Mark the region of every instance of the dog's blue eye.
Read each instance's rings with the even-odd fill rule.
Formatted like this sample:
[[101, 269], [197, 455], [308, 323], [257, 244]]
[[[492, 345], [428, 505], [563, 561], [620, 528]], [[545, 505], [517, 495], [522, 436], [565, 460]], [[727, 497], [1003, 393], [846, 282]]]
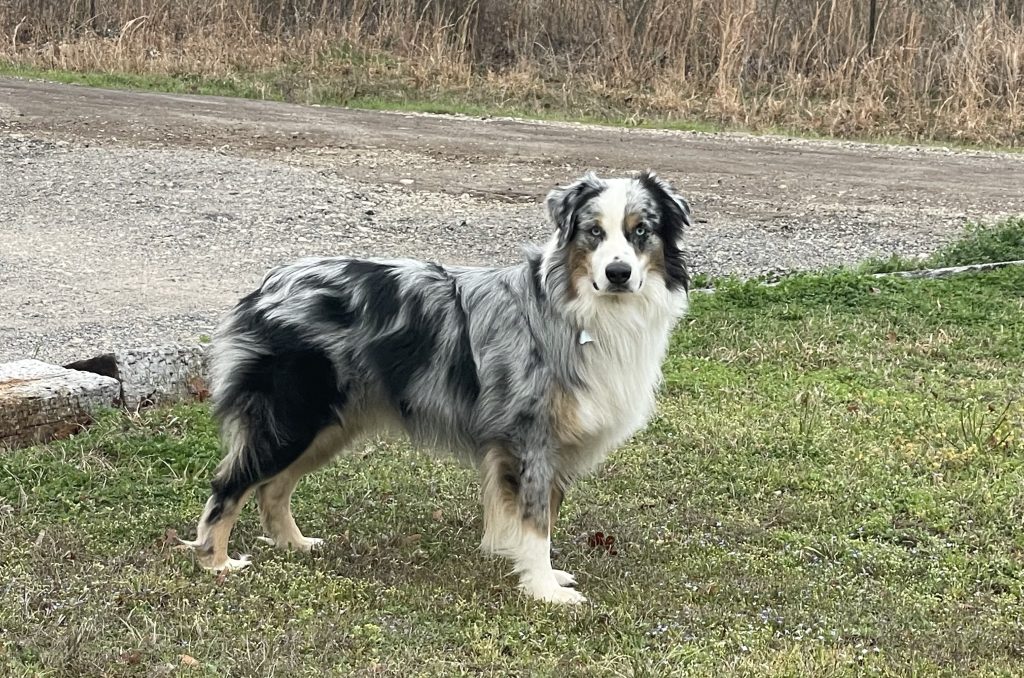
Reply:
[[646, 231], [645, 227], [641, 226], [639, 226], [634, 229], [634, 234], [639, 237], [645, 236], [646, 232]]
[[591, 235], [595, 236], [596, 237], [600, 237], [603, 233], [603, 231], [601, 227], [597, 226], [593, 226], [590, 230]]

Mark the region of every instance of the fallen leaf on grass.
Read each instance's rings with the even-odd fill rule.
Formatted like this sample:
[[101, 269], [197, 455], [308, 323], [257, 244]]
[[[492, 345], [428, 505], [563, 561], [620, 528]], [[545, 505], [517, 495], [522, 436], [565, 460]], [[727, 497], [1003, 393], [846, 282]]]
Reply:
[[180, 545], [180, 541], [176, 529], [166, 528], [162, 544], [165, 547], [174, 547]]
[[142, 653], [136, 650], [123, 652], [120, 657], [121, 661], [130, 666], [134, 666], [142, 662]]
[[196, 667], [200, 666], [200, 662], [192, 656], [183, 653], [180, 657], [180, 661], [182, 665], [190, 667]]
[[210, 392], [204, 380], [200, 377], [194, 377], [188, 381], [187, 385], [189, 392], [200, 402], [207, 400], [210, 396]]
[[618, 553], [614, 546], [615, 542], [615, 537], [611, 535], [606, 535], [602, 532], [596, 532], [588, 536], [588, 544], [591, 548], [598, 549], [603, 549], [610, 555], [617, 555]]

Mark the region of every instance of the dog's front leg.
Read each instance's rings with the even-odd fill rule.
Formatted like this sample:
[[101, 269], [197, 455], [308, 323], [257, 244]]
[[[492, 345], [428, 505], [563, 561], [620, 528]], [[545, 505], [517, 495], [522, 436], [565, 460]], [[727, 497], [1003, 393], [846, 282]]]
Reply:
[[493, 449], [486, 455], [482, 468], [482, 494], [485, 526], [482, 547], [485, 551], [510, 558], [520, 579], [520, 588], [530, 596], [544, 601], [569, 604], [583, 603], [585, 599], [580, 593], [568, 586], [575, 581], [571, 574], [551, 568], [550, 533], [557, 505], [554, 499], [561, 496], [561, 491], [557, 490], [555, 474], [546, 455], [528, 450], [518, 453], [505, 449]]
[[[555, 526], [561, 505], [564, 499], [565, 491], [561, 483], [556, 483], [552, 488], [550, 496], [549, 509], [550, 513], [548, 534], [550, 540], [553, 540]], [[561, 586], [575, 586], [576, 582], [574, 575], [563, 570], [553, 569], [553, 573], [556, 579]]]
[[551, 602], [574, 604], [585, 602], [585, 598], [575, 589], [566, 587], [575, 580], [568, 573], [553, 569], [551, 563], [551, 528], [554, 521], [554, 507], [555, 474], [550, 465], [548, 455], [526, 453], [522, 459], [519, 494], [519, 508], [521, 520], [521, 539], [513, 558], [522, 590], [536, 598]]

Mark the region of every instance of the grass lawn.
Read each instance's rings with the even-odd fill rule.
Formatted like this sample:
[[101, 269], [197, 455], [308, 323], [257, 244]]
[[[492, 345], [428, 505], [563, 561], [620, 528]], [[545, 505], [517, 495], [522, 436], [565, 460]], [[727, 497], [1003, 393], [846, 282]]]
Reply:
[[[303, 483], [294, 510], [305, 533], [328, 538], [326, 548], [312, 555], [284, 553], [258, 543], [259, 523], [250, 505], [233, 537], [232, 551], [253, 553], [255, 566], [221, 578], [199, 571], [190, 554], [173, 548], [172, 530], [191, 537], [219, 451], [207, 407], [193, 404], [130, 417], [113, 413], [78, 438], [0, 456], [0, 675], [451, 675], [496, 673], [522, 675], [1020, 675], [1024, 667], [1024, 268], [1017, 267], [941, 280], [874, 279], [850, 272], [794, 276], [775, 287], [720, 281], [715, 295], [695, 295], [691, 314], [674, 337], [658, 414], [650, 426], [568, 496], [556, 538], [558, 565], [575, 573], [589, 602], [579, 610], [550, 607], [520, 598], [502, 563], [477, 555], [480, 526], [474, 473], [391, 444], [374, 444]], [[998, 234], [1005, 258], [1024, 258], [1024, 221]], [[594, 544], [597, 531], [614, 538], [614, 549]], [[966, 258], [985, 254], [980, 245], [966, 248]]]

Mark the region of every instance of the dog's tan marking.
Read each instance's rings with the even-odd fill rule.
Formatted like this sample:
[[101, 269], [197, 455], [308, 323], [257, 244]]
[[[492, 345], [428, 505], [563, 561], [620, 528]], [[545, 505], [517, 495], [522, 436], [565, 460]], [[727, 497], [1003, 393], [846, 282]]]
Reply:
[[578, 414], [578, 404], [574, 395], [566, 389], [559, 387], [555, 387], [551, 411], [553, 432], [560, 446], [575, 446], [581, 444], [585, 437]]
[[556, 486], [552, 488], [550, 497], [549, 514], [549, 535], [553, 535], [560, 508], [564, 498], [564, 492], [562, 488]]
[[[549, 539], [553, 540], [555, 525], [558, 518], [561, 505], [564, 499], [565, 492], [561, 486], [557, 485], [551, 489], [549, 512]], [[564, 587], [573, 586], [577, 583], [574, 575], [563, 570], [553, 569], [552, 572], [558, 584]]]
[[481, 500], [483, 507], [484, 532], [481, 542], [481, 550], [496, 555], [508, 555], [516, 546], [520, 540], [521, 523], [517, 498], [514, 488], [509, 484], [507, 478], [516, 472], [515, 460], [501, 448], [492, 448], [486, 455], [480, 467], [481, 477]]
[[663, 250], [660, 246], [648, 250], [639, 256], [639, 260], [641, 267], [649, 274], [653, 272], [660, 276], [663, 280], [667, 279], [666, 263]]
[[579, 289], [578, 285], [589, 286], [592, 278], [591, 271], [591, 252], [585, 248], [574, 242], [570, 246], [570, 250], [567, 265], [569, 277], [571, 282], [567, 295], [571, 299], [576, 299], [579, 295]]

